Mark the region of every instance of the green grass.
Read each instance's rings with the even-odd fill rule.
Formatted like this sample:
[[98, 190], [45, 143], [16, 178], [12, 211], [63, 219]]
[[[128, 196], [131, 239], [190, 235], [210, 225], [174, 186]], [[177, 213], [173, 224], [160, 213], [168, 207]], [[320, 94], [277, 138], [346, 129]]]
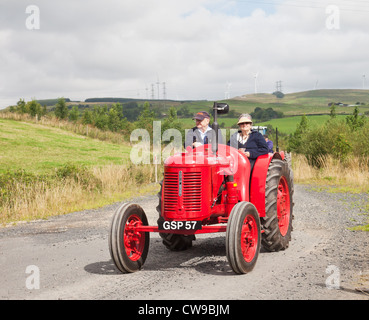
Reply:
[[[274, 110], [281, 111], [286, 115], [318, 114], [329, 113], [329, 108], [328, 103], [333, 102], [339, 102], [350, 105], [354, 105], [358, 102], [366, 104], [359, 106], [360, 111], [364, 112], [369, 110], [369, 90], [345, 89], [326, 89], [324, 90], [313, 90], [309, 91], [285, 94], [284, 98], [280, 99], [271, 94], [250, 94], [234, 99], [229, 100], [230, 107], [232, 107], [239, 112], [240, 109], [245, 110], [241, 112], [249, 112], [253, 111], [255, 107], [259, 107], [263, 108], [272, 107]], [[337, 106], [335, 111], [339, 114], [350, 114], [354, 111], [354, 106]]]
[[[349, 89], [341, 90], [328, 89], [324, 90], [316, 90], [286, 94], [281, 100], [270, 93], [251, 94], [227, 100], [220, 100], [217, 102], [227, 102], [232, 110], [241, 113], [252, 113], [256, 107], [265, 108], [273, 108], [273, 110], [283, 112], [286, 118], [272, 120], [260, 123], [254, 123], [254, 125], [264, 125], [271, 124], [274, 128], [278, 127], [279, 131], [289, 134], [294, 132], [298, 123], [300, 122], [302, 115], [307, 114], [312, 126], [322, 125], [329, 118], [330, 108], [328, 105], [331, 102], [339, 102], [350, 105], [354, 105], [358, 102], [366, 104], [364, 105], [359, 105], [359, 111], [362, 113], [369, 111], [369, 90], [361, 90]], [[203, 110], [207, 111], [213, 106], [213, 101], [192, 101], [183, 103], [189, 107], [190, 112], [193, 113]], [[336, 112], [338, 117], [343, 117], [353, 113], [355, 106], [336, 106]], [[224, 123], [226, 128], [233, 126], [238, 119], [229, 118], [225, 115], [218, 118], [218, 124]], [[194, 121], [190, 118], [180, 119], [186, 129], [194, 126]]]
[[42, 174], [47, 173], [68, 163], [85, 166], [97, 166], [107, 164], [121, 164], [124, 160], [129, 159], [130, 146], [120, 145], [96, 140], [55, 128], [29, 123], [10, 120], [0, 119], [0, 173], [10, 170], [23, 170], [37, 174]]
[[[281, 100], [270, 93], [250, 94], [226, 100], [220, 100], [217, 102], [227, 102], [232, 110], [242, 113], [252, 113], [256, 107], [265, 108], [272, 108], [277, 111], [281, 111], [287, 116], [309, 114], [329, 114], [329, 108], [328, 103], [333, 102], [339, 102], [350, 105], [354, 105], [358, 102], [366, 104], [359, 106], [360, 112], [369, 111], [369, 90], [345, 89], [327, 89], [323, 90], [314, 90], [287, 94]], [[187, 105], [192, 113], [202, 110], [208, 110], [213, 106], [213, 101], [193, 101], [182, 103]], [[336, 106], [336, 110], [337, 114], [352, 114], [354, 106]]]
[[[288, 134], [294, 133], [298, 124], [301, 120], [301, 116], [294, 116], [288, 117], [278, 119], [274, 119], [269, 121], [263, 122], [255, 122], [253, 126], [267, 126], [268, 124], [272, 125], [274, 129], [278, 128], [279, 132], [282, 132]], [[330, 117], [329, 115], [312, 115], [308, 117], [309, 124], [313, 127], [322, 126]], [[217, 119], [219, 124], [225, 123], [225, 128], [229, 128], [233, 126], [238, 121], [234, 118], [229, 118], [221, 116]], [[195, 124], [194, 120], [188, 118], [186, 119], [179, 119], [180, 123], [182, 123], [183, 127], [187, 129], [193, 128]], [[346, 115], [339, 115], [336, 117], [340, 118], [345, 119]]]
[[[265, 126], [269, 124], [273, 126], [273, 128], [278, 128], [279, 131], [282, 132], [289, 134], [294, 133], [298, 124], [301, 120], [301, 116], [295, 116], [293, 117], [289, 117], [277, 119], [275, 119], [268, 121], [255, 124], [256, 125], [258, 125]], [[323, 125], [330, 117], [329, 115], [316, 115], [311, 116], [307, 116], [309, 123], [313, 128], [319, 126]], [[342, 119], [340, 118], [345, 119], [346, 116], [342, 115], [338, 115], [337, 118]]]

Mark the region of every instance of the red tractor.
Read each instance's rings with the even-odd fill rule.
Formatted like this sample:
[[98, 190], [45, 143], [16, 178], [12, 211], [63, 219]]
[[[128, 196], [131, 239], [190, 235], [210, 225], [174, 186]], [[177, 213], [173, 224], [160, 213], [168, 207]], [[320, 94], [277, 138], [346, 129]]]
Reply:
[[[134, 272], [142, 268], [149, 251], [149, 232], [159, 232], [165, 246], [171, 250], [184, 250], [191, 247], [196, 234], [205, 233], [226, 232], [226, 256], [233, 271], [238, 274], [247, 273], [253, 269], [256, 263], [261, 245], [268, 251], [277, 251], [286, 249], [291, 239], [293, 212], [293, 175], [284, 153], [278, 150], [273, 154], [264, 155], [257, 158], [251, 173], [249, 160], [243, 153], [232, 147], [216, 143], [215, 149], [210, 145], [204, 145], [170, 157], [164, 163], [164, 178], [161, 184], [158, 207], [159, 217], [157, 226], [149, 226], [145, 212], [139, 205], [132, 203], [125, 203], [116, 211], [112, 220], [109, 237], [109, 247], [111, 256], [117, 268], [123, 273]], [[223, 103], [214, 103], [214, 120], [213, 129], [218, 130], [217, 115], [228, 112], [229, 106]]]

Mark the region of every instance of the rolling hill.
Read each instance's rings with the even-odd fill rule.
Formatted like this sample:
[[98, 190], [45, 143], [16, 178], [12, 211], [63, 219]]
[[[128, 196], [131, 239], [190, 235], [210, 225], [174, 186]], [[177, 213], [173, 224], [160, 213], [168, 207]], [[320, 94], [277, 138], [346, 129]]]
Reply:
[[[286, 133], [294, 130], [300, 116], [304, 114], [311, 116], [325, 116], [329, 114], [330, 110], [329, 104], [333, 102], [342, 105], [336, 105], [336, 113], [339, 115], [345, 115], [352, 114], [356, 104], [358, 104], [361, 113], [369, 114], [369, 90], [351, 89], [323, 89], [285, 94], [283, 98], [278, 98], [274, 95], [270, 93], [249, 94], [236, 97], [226, 100], [220, 100], [217, 102], [226, 102], [230, 105], [230, 109], [238, 113], [252, 113], [256, 107], [265, 108], [273, 108], [273, 110], [283, 112], [285, 117], [293, 117], [293, 119], [277, 120], [272, 120], [267, 122], [275, 127], [281, 125], [281, 129], [286, 127]], [[202, 100], [188, 100], [184, 101], [164, 100], [148, 100], [153, 109], [164, 118], [169, 108], [173, 107], [180, 111], [184, 106], [187, 110], [187, 115], [180, 120], [186, 128], [190, 128], [194, 125], [191, 115], [201, 110], [210, 111], [214, 101]], [[86, 109], [91, 109], [98, 105], [107, 105], [108, 107], [114, 103], [123, 103], [123, 108], [132, 108], [132, 101], [135, 109], [138, 113], [143, 104], [146, 100], [141, 99], [119, 98], [107, 97], [105, 98], [89, 98], [84, 101], [68, 101], [67, 104], [70, 109], [74, 106], [78, 106], [81, 113]], [[230, 127], [236, 123], [236, 115], [224, 115], [219, 118], [219, 124], [224, 123], [225, 127]], [[52, 105], [47, 108], [52, 111]], [[124, 106], [130, 102], [131, 106]], [[318, 120], [315, 122], [319, 123], [322, 121]], [[52, 101], [52, 98], [46, 101]]]
[[38, 174], [42, 174], [47, 173], [66, 164], [70, 164], [90, 166], [96, 166], [108, 164], [122, 164], [124, 160], [129, 158], [130, 147], [97, 140], [56, 128], [43, 126], [38, 124], [29, 123], [5, 119], [0, 119], [0, 173], [9, 170], [23, 170]]

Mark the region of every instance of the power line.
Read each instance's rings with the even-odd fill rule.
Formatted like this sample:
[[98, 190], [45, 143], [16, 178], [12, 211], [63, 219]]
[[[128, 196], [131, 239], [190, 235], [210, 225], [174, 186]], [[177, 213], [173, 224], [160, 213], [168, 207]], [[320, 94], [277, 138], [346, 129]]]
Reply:
[[276, 81], [276, 92], [282, 92], [282, 81], [278, 80], [280, 81]]
[[159, 91], [159, 84], [160, 86], [159, 77], [156, 83], [157, 85], [157, 91], [158, 91], [157, 95], [157, 99], [160, 100]]

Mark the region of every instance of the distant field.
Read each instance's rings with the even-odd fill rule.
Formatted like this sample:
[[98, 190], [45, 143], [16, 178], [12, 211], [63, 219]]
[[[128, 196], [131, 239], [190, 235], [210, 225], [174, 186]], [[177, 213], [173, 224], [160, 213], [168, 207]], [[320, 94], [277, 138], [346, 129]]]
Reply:
[[[286, 94], [284, 98], [280, 99], [270, 93], [250, 94], [226, 100], [219, 100], [218, 102], [224, 101], [228, 103], [231, 109], [241, 113], [245, 112], [249, 113], [253, 112], [256, 107], [265, 108], [272, 108], [277, 111], [281, 111], [286, 115], [321, 114], [329, 114], [329, 108], [328, 104], [331, 102], [339, 102], [350, 105], [354, 105], [358, 102], [366, 104], [359, 106], [360, 112], [369, 111], [369, 90], [357, 90], [353, 89], [331, 90], [328, 89], [324, 90], [316, 90]], [[212, 107], [214, 101], [194, 101], [190, 103], [185, 103], [189, 108], [191, 112], [203, 110], [207, 110]], [[352, 114], [354, 106], [337, 106], [336, 109], [337, 114]]]
[[35, 173], [46, 173], [67, 163], [72, 163], [77, 165], [96, 166], [108, 164], [122, 164], [123, 160], [129, 159], [130, 147], [96, 140], [55, 128], [17, 121], [0, 119], [0, 173], [9, 170], [14, 170], [23, 169]]
[[[289, 134], [295, 132], [297, 126], [300, 121], [302, 116], [297, 116], [293, 117], [290, 117], [272, 120], [265, 122], [255, 124], [258, 125], [265, 126], [269, 124], [273, 126], [274, 130], [276, 127], [281, 132], [283, 132]], [[313, 127], [320, 126], [324, 124], [330, 117], [329, 115], [322, 115], [318, 116], [307, 116], [309, 124]], [[339, 115], [336, 117], [344, 119], [347, 116]]]
[[[260, 122], [254, 123], [254, 126], [266, 126], [269, 124], [273, 126], [273, 128], [278, 128], [279, 131], [289, 134], [295, 132], [297, 125], [301, 120], [301, 116], [294, 116], [292, 117], [287, 117], [278, 119], [274, 119], [266, 122]], [[323, 125], [329, 118], [329, 115], [311, 115], [307, 116], [308, 120], [312, 127]], [[237, 123], [237, 119], [232, 118], [228, 118], [218, 117], [218, 123], [220, 124], [224, 123], [226, 128], [230, 128]], [[195, 126], [194, 120], [190, 119], [180, 119], [180, 121], [187, 130]], [[344, 119], [347, 115], [339, 115], [336, 117]]]

